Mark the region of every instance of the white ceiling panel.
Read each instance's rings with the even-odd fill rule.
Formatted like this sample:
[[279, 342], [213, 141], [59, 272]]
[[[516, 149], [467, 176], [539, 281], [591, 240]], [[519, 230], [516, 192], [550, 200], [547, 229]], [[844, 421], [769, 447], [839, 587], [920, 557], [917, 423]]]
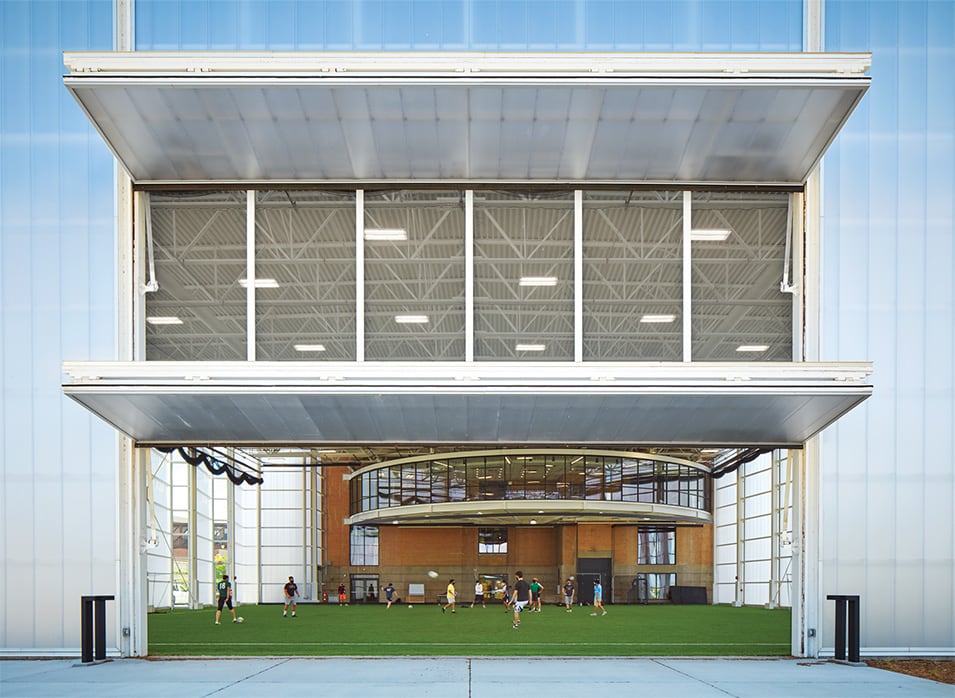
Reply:
[[141, 444], [234, 444], [238, 445], [299, 444], [575, 444], [681, 446], [799, 446], [871, 395], [870, 364], [658, 364], [639, 367], [609, 364], [495, 364], [413, 363], [399, 364], [309, 363], [171, 363], [167, 362], [101, 363], [65, 363], [64, 393]]
[[136, 183], [243, 183], [389, 181], [607, 181], [657, 184], [688, 183], [801, 185], [868, 88], [869, 54], [273, 54], [264, 61], [261, 54], [103, 53], [66, 55], [66, 84]]

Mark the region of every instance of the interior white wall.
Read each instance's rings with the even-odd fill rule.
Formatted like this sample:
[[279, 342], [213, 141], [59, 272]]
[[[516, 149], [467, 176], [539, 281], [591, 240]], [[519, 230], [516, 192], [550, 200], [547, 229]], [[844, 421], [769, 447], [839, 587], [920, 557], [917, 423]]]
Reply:
[[283, 587], [289, 576], [294, 576], [302, 597], [312, 596], [310, 585], [312, 566], [310, 558], [311, 513], [309, 509], [309, 488], [308, 469], [297, 465], [286, 468], [269, 468], [261, 486], [261, 561], [260, 600], [264, 603], [279, 603], [284, 601]]
[[235, 530], [230, 532], [232, 547], [231, 565], [236, 595], [239, 602], [257, 603], [260, 585], [259, 523], [258, 512], [260, 491], [258, 487], [243, 486], [234, 489], [235, 503]]

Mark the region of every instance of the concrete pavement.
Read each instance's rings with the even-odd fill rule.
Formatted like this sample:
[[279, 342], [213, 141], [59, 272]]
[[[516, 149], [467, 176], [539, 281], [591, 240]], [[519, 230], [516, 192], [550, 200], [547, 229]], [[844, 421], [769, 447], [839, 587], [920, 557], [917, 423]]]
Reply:
[[781, 659], [631, 658], [385, 658], [274, 658], [141, 660], [121, 659], [83, 666], [78, 660], [0, 660], [0, 694], [3, 698], [69, 696], [176, 697], [228, 696], [234, 698], [270, 696], [356, 698], [499, 698], [503, 696], [561, 698], [631, 698], [645, 695], [654, 698], [878, 698], [885, 695], [895, 698], [954, 698], [955, 687], [864, 666], [853, 666], [820, 660]]

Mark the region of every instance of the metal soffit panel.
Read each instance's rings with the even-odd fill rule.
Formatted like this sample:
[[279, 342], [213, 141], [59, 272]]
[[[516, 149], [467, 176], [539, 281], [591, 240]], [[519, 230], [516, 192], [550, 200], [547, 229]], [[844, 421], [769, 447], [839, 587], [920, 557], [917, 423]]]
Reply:
[[261, 54], [95, 53], [65, 55], [68, 87], [134, 181], [140, 185], [177, 183], [470, 182], [597, 182], [801, 185], [868, 88], [869, 54]]
[[651, 366], [494, 364], [489, 366], [441, 364], [288, 364], [109, 363], [64, 363], [64, 393], [142, 445], [199, 444], [550, 444], [758, 446], [797, 447], [871, 395], [870, 364], [728, 364]]

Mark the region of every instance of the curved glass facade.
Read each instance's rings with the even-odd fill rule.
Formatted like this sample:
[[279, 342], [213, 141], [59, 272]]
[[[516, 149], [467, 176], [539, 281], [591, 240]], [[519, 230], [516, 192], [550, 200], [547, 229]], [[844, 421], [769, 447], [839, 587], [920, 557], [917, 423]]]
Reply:
[[351, 477], [351, 515], [378, 510], [417, 505], [472, 502], [485, 503], [518, 500], [587, 500], [676, 506], [711, 513], [711, 475], [705, 467], [690, 462], [637, 453], [543, 449], [539, 450], [508, 450], [442, 454], [377, 464], [360, 470]]

